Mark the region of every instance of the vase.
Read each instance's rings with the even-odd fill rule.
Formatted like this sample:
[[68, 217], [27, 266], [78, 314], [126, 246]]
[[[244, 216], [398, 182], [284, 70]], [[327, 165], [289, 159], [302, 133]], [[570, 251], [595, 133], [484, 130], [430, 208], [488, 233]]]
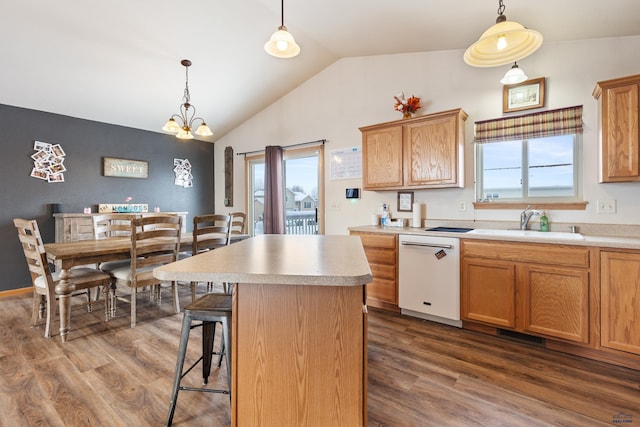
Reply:
[[403, 113], [403, 119], [407, 119], [412, 118], [412, 115], [414, 115], [410, 112], [407, 112]]

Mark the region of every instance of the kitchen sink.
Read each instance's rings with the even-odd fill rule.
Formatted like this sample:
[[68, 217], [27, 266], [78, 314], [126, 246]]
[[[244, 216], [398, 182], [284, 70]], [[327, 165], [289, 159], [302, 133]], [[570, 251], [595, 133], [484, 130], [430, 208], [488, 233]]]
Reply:
[[503, 229], [475, 229], [468, 232], [468, 234], [478, 234], [492, 236], [502, 236], [525, 237], [562, 240], [584, 240], [584, 236], [579, 233], [557, 232], [542, 232], [534, 230], [525, 230]]

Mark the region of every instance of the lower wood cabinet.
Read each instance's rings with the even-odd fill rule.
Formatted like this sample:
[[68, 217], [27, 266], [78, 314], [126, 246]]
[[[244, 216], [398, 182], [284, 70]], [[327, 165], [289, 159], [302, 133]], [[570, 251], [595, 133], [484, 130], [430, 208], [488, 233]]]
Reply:
[[625, 252], [604, 250], [600, 252], [601, 270], [601, 346], [607, 348], [640, 355], [640, 311], [638, 307], [640, 303], [640, 252]]
[[369, 263], [373, 278], [373, 282], [366, 285], [367, 299], [367, 304], [371, 306], [399, 312], [398, 301], [398, 254], [397, 235], [395, 234], [350, 231], [350, 234], [360, 236], [367, 259]]
[[[100, 214], [94, 213], [89, 214], [79, 213], [57, 213], [53, 215], [55, 220], [55, 243], [82, 240], [90, 240], [94, 239], [92, 216]], [[182, 232], [185, 233], [187, 228], [187, 216], [188, 212], [161, 212], [164, 214], [176, 214], [182, 217]], [[141, 213], [135, 215], [155, 215], [150, 211], [149, 213]]]
[[463, 240], [461, 274], [461, 315], [463, 320], [477, 322], [510, 330], [586, 344], [590, 344], [590, 290], [590, 249], [585, 247], [472, 240]]

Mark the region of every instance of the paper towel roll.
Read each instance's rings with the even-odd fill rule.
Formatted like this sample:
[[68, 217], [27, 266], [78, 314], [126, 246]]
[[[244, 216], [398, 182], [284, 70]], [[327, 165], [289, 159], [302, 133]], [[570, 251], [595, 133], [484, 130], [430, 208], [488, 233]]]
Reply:
[[413, 210], [412, 227], [416, 227], [417, 228], [422, 227], [422, 204], [418, 203], [413, 203], [412, 210]]

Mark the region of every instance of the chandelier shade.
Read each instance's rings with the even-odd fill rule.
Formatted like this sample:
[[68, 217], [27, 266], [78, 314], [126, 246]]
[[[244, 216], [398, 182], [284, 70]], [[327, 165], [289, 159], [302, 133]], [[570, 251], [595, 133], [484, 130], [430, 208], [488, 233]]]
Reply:
[[201, 121], [194, 134], [201, 136], [209, 136], [214, 135], [201, 117], [195, 117], [196, 109], [190, 102], [190, 94], [188, 84], [188, 69], [192, 64], [190, 60], [185, 59], [180, 62], [185, 68], [185, 87], [183, 97], [183, 102], [179, 107], [179, 113], [171, 116], [162, 128], [163, 131], [174, 134], [180, 139], [193, 139], [194, 137], [191, 131], [197, 122]]
[[514, 62], [532, 54], [542, 45], [543, 39], [542, 34], [537, 31], [525, 28], [523, 25], [513, 21], [508, 21], [504, 13], [504, 5], [502, 0], [499, 0], [498, 16], [495, 24], [485, 31], [476, 42], [471, 45], [464, 53], [464, 61], [469, 65], [477, 67], [492, 67], [499, 66]]
[[515, 63], [512, 67], [511, 67], [500, 81], [504, 85], [509, 85], [521, 83], [527, 80], [529, 78], [522, 69]]
[[276, 32], [273, 33], [269, 40], [265, 43], [264, 48], [267, 53], [275, 57], [287, 59], [297, 56], [300, 52], [300, 46], [295, 41], [292, 35], [288, 32], [286, 27], [284, 24], [284, 0], [281, 0], [281, 23]]

